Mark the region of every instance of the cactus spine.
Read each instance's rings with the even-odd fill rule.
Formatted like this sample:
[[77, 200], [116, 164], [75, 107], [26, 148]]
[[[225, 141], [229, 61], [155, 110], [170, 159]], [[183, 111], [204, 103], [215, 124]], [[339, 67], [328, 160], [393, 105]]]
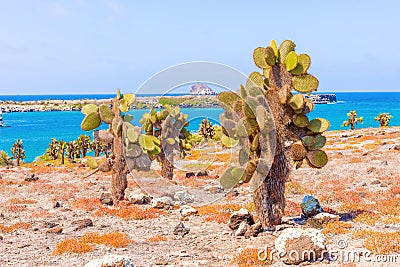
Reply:
[[[319, 118], [309, 121], [307, 115], [313, 108], [313, 104], [302, 95], [317, 90], [318, 84], [318, 79], [307, 73], [311, 61], [308, 55], [295, 53], [295, 42], [286, 39], [277, 49], [276, 41], [271, 41], [270, 45], [264, 51], [265, 65], [261, 55], [263, 50], [259, 48], [255, 49], [253, 57], [255, 64], [262, 69], [261, 73], [255, 71], [250, 74], [245, 86], [241, 86], [238, 92], [224, 92], [219, 95], [219, 101], [225, 111], [220, 117], [224, 135], [220, 138], [222, 143], [225, 147], [233, 147], [240, 144], [239, 159], [240, 167], [233, 166], [227, 169], [219, 181], [224, 187], [231, 188], [239, 182], [252, 182], [254, 193], [254, 201], [260, 221], [265, 228], [281, 223], [285, 205], [284, 190], [286, 180], [290, 170], [291, 162], [298, 168], [306, 161], [311, 167], [320, 168], [327, 164], [328, 159], [325, 152], [320, 149], [325, 145], [325, 138], [321, 134], [329, 128], [329, 122], [323, 118]], [[291, 90], [296, 90], [298, 94], [292, 94]]]

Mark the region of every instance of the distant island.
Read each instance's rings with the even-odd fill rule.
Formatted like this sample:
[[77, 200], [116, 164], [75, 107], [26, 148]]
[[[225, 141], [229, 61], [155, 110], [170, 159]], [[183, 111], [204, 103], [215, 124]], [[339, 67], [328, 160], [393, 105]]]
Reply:
[[204, 84], [194, 84], [196, 85], [192, 85], [190, 89], [190, 95], [216, 95], [218, 94], [206, 85]]
[[314, 104], [322, 104], [335, 103], [337, 102], [337, 98], [335, 94], [315, 94], [308, 96], [306, 94], [306, 98], [310, 99]]

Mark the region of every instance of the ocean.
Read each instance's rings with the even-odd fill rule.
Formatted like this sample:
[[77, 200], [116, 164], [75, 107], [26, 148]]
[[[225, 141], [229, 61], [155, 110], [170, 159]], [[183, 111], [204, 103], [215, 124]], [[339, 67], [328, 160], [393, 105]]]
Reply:
[[[10, 154], [11, 147], [16, 139], [22, 139], [24, 144], [27, 157], [25, 161], [29, 162], [33, 161], [36, 157], [44, 153], [52, 137], [59, 140], [70, 141], [75, 139], [81, 134], [91, 134], [85, 132], [80, 129], [80, 123], [83, 117], [80, 112], [72, 111], [63, 112], [43, 112], [21, 113], [13, 113], [3, 114], [4, 124], [12, 126], [8, 128], [0, 128], [0, 150], [4, 150]], [[381, 112], [388, 112], [394, 117], [389, 124], [392, 126], [400, 126], [400, 92], [381, 92], [369, 93], [336, 93], [338, 102], [334, 104], [324, 104], [316, 105], [314, 111], [309, 115], [310, 119], [318, 117], [323, 117], [328, 119], [331, 124], [330, 130], [335, 130], [346, 129], [340, 125], [346, 118], [346, 113], [351, 110], [356, 110], [359, 115], [364, 117], [364, 124], [357, 125], [356, 128], [374, 127], [379, 127], [379, 123], [373, 118]], [[219, 116], [223, 111], [221, 108], [182, 108], [181, 110], [189, 115], [189, 131], [196, 131], [199, 127], [201, 120], [207, 117], [215, 124], [218, 124]], [[55, 96], [45, 95], [43, 96], [28, 95], [24, 96], [0, 96], [0, 100], [27, 101], [54, 99], [90, 99], [94, 98], [99, 99], [110, 98], [115, 95], [89, 95]], [[137, 124], [145, 110], [133, 110], [129, 112], [134, 116], [133, 122]], [[101, 127], [105, 128], [108, 126], [104, 125]]]

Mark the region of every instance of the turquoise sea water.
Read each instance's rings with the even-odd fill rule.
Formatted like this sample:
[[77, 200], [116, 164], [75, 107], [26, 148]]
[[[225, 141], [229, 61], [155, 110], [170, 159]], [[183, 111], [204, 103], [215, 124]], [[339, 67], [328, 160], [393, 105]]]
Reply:
[[[31, 113], [15, 113], [3, 114], [4, 123], [12, 127], [4, 128], [0, 127], [0, 150], [6, 150], [10, 155], [10, 149], [14, 141], [19, 138], [23, 140], [26, 152], [26, 162], [33, 161], [36, 156], [43, 154], [47, 146], [50, 142], [51, 138], [61, 139], [68, 141], [75, 139], [81, 134], [85, 132], [80, 129], [80, 125], [83, 115], [79, 112], [35, 112]], [[364, 117], [364, 123], [356, 127], [379, 127], [379, 123], [372, 119], [380, 112], [388, 112], [394, 116], [390, 124], [392, 126], [400, 126], [400, 92], [395, 93], [336, 93], [338, 100], [336, 104], [317, 105], [314, 111], [310, 114], [310, 118], [323, 117], [327, 118], [331, 123], [331, 130], [346, 129], [340, 126], [346, 118], [346, 113], [350, 110], [356, 109], [358, 114]], [[202, 119], [208, 117], [212, 122], [217, 123], [219, 119], [220, 114], [223, 110], [219, 108], [192, 108], [181, 110], [189, 115], [189, 130], [193, 131], [197, 130]], [[130, 111], [134, 117], [134, 123], [137, 124], [145, 110], [134, 110]], [[36, 100], [34, 96], [24, 96], [23, 100]], [[98, 95], [98, 99], [107, 97], [110, 95]], [[45, 96], [40, 99], [54, 99], [53, 97]], [[74, 99], [78, 99], [89, 98], [76, 96]], [[4, 100], [11, 96], [0, 96]]]

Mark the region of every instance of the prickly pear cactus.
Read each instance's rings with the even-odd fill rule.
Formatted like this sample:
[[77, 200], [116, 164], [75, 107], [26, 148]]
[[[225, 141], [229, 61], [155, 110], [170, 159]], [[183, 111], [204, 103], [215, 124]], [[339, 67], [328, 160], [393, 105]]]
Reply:
[[[173, 179], [173, 151], [179, 151], [181, 158], [185, 156], [187, 151], [192, 147], [188, 140], [190, 134], [186, 128], [188, 125], [188, 115], [181, 112], [179, 107], [171, 107], [165, 104], [165, 108], [158, 111], [152, 109], [149, 113], [145, 113], [140, 120], [142, 127], [130, 128], [126, 131], [125, 144], [127, 150], [128, 164], [141, 169], [143, 165], [150, 165], [151, 161], [156, 160], [162, 165], [162, 169], [161, 173], [164, 178]], [[137, 136], [142, 130], [146, 134]], [[148, 157], [142, 157], [143, 153]]]
[[346, 127], [350, 126], [352, 131], [353, 129], [354, 131], [356, 125], [359, 123], [363, 124], [363, 117], [359, 117], [356, 111], [357, 110], [352, 110], [354, 111], [349, 111], [347, 114], [348, 119], [342, 123], [344, 124], [340, 125]]
[[394, 117], [388, 113], [381, 113], [376, 117], [374, 119], [375, 121], [379, 121], [380, 125], [380, 127], [388, 127], [391, 119]]
[[210, 139], [214, 139], [213, 138], [215, 134], [215, 130], [214, 127], [208, 119], [209, 118], [204, 118], [206, 119], [203, 119], [200, 125], [199, 132], [206, 140]]
[[328, 158], [325, 152], [321, 150], [325, 144], [326, 140], [323, 134], [331, 126], [325, 118], [308, 119], [307, 115], [313, 110], [314, 104], [303, 95], [317, 90], [319, 82], [317, 78], [308, 73], [311, 61], [307, 54], [296, 54], [295, 49], [295, 43], [286, 39], [278, 48], [275, 41], [271, 42], [269, 46], [255, 48], [253, 55], [254, 62], [262, 71], [250, 73], [245, 86], [241, 85], [237, 92], [222, 92], [219, 96], [220, 103], [225, 111], [220, 118], [224, 134], [221, 139], [223, 145], [227, 147], [234, 147], [240, 144], [239, 157], [239, 166], [233, 166], [227, 169], [220, 179], [221, 185], [229, 189], [241, 182], [251, 182], [254, 193], [254, 200], [260, 220], [264, 227], [280, 224], [285, 204], [284, 195], [284, 185], [289, 172], [289, 166], [294, 165], [297, 169], [306, 161], [310, 167], [321, 168], [327, 164]]
[[81, 124], [81, 128], [86, 131], [94, 130], [99, 127], [101, 123], [105, 123], [109, 125], [108, 130], [103, 130], [95, 131], [94, 137], [96, 141], [102, 142], [104, 145], [112, 144], [113, 150], [113, 159], [105, 159], [98, 162], [92, 159], [88, 159], [88, 165], [96, 171], [102, 171], [104, 172], [113, 171], [111, 187], [111, 191], [113, 199], [113, 203], [117, 203], [124, 198], [124, 193], [127, 186], [127, 177], [128, 169], [125, 158], [125, 153], [123, 141], [123, 133], [122, 128], [125, 127], [125, 122], [130, 121], [132, 116], [126, 113], [131, 105], [135, 100], [135, 96], [132, 94], [127, 94], [121, 95], [119, 89], [112, 103], [112, 109], [107, 105], [103, 104], [99, 106], [95, 104], [89, 104], [84, 106], [81, 111], [85, 116]]

